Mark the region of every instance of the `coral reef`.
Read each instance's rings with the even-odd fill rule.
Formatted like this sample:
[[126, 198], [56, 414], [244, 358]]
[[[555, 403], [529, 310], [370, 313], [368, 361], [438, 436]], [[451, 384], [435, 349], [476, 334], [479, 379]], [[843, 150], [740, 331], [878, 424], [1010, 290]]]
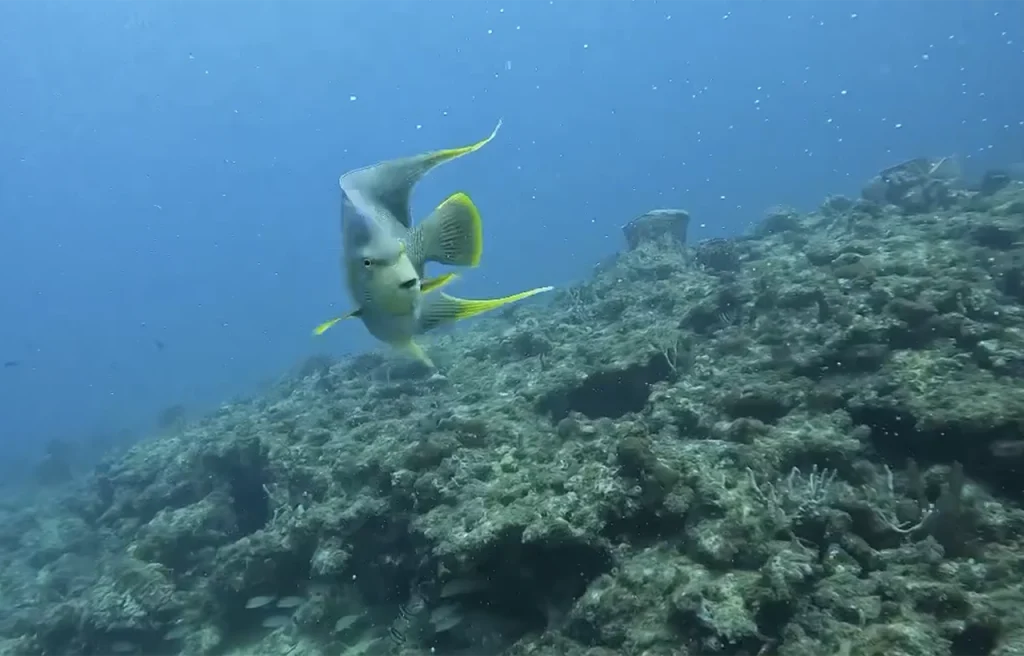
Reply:
[[686, 244], [687, 233], [690, 217], [687, 211], [679, 209], [657, 209], [648, 212], [634, 219], [622, 227], [623, 234], [630, 250], [634, 250], [644, 243], [651, 241], [662, 241], [670, 242], [674, 241], [682, 247]]
[[928, 162], [882, 175], [883, 190], [859, 199], [832, 197], [810, 214], [775, 208], [749, 236], [683, 247], [672, 240], [647, 239], [596, 268], [592, 278], [545, 303], [509, 308], [462, 331], [437, 336], [430, 347], [444, 375], [378, 353], [316, 362], [263, 398], [233, 405], [109, 461], [63, 494], [0, 507], [0, 654], [372, 654], [916, 656], [1024, 655], [1024, 447], [1024, 185], [1011, 181], [973, 191], [945, 186]]

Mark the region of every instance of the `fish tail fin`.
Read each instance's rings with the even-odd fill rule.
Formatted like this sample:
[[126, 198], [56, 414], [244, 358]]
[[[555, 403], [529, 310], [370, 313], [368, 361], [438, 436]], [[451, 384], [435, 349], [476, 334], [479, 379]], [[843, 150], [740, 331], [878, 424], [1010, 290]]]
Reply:
[[488, 137], [467, 146], [433, 151], [417, 155], [385, 161], [348, 172], [342, 175], [339, 181], [342, 190], [347, 194], [360, 197], [361, 201], [375, 208], [381, 208], [407, 228], [412, 226], [410, 203], [411, 192], [416, 183], [437, 166], [480, 149], [495, 137], [501, 125], [500, 120]]
[[480, 262], [483, 246], [483, 234], [480, 213], [470, 198], [464, 193], [458, 192], [451, 195], [432, 212], [429, 217], [417, 226], [409, 236], [409, 256], [419, 268], [427, 260], [449, 265], [476, 267]]
[[450, 296], [441, 292], [437, 294], [426, 297], [421, 311], [419, 328], [421, 332], [425, 332], [438, 326], [470, 318], [515, 302], [552, 290], [551, 285], [532, 289], [504, 297], [492, 299], [464, 299]]

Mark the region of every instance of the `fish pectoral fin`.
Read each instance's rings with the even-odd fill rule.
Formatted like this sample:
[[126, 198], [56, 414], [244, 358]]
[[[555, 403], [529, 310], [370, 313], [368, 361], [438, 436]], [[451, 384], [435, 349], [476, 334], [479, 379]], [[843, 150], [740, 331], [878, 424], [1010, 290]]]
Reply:
[[316, 326], [313, 331], [313, 335], [318, 337], [338, 323], [349, 318], [358, 317], [363, 313], [360, 307], [341, 316], [331, 319]]
[[447, 273], [436, 277], [422, 280], [420, 285], [421, 293], [426, 293], [437, 290], [451, 282], [457, 278], [457, 274], [453, 273]]
[[448, 197], [420, 224], [410, 234], [409, 241], [412, 246], [409, 257], [420, 267], [424, 261], [432, 261], [448, 265], [476, 267], [479, 263], [482, 255], [483, 241], [482, 223], [480, 213], [469, 196], [461, 192], [457, 192]]
[[314, 328], [313, 333], [314, 336], [318, 336], [321, 335], [337, 323], [343, 320], [344, 317], [338, 317], [329, 320], [320, 324]]
[[422, 332], [426, 332], [441, 325], [469, 318], [533, 296], [554, 289], [550, 285], [529, 290], [508, 296], [494, 299], [463, 299], [440, 293], [425, 298], [421, 312], [418, 329]]
[[342, 175], [339, 181], [342, 190], [349, 194], [357, 195], [374, 208], [383, 210], [407, 228], [411, 228], [412, 222], [410, 206], [410, 195], [415, 184], [434, 168], [444, 163], [480, 149], [495, 137], [501, 125], [500, 121], [488, 137], [470, 145], [457, 148], [438, 150], [408, 157], [389, 160], [348, 172]]
[[436, 367], [432, 360], [426, 355], [421, 346], [414, 341], [410, 341], [404, 344], [398, 345], [398, 348], [402, 350], [428, 367], [432, 369], [436, 369]]

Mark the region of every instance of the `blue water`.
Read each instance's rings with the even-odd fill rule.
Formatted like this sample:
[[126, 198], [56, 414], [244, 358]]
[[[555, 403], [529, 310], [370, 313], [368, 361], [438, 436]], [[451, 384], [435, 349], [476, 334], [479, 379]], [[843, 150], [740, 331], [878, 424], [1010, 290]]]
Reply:
[[456, 284], [458, 295], [494, 295], [543, 284], [566, 285], [621, 246], [620, 224], [654, 207], [685, 207], [694, 214], [691, 239], [739, 234], [774, 204], [811, 208], [828, 193], [855, 193], [876, 170], [914, 156], [958, 154], [969, 171], [1024, 159], [1024, 2], [696, 2], [531, 0], [523, 2], [0, 2], [0, 360], [21, 363], [0, 370], [0, 439], [5, 455], [33, 456], [48, 439], [78, 440], [101, 434], [145, 435], [162, 407], [182, 402], [195, 413], [256, 390], [312, 352], [340, 354], [376, 347], [359, 323], [339, 327], [315, 341], [310, 328], [347, 307], [338, 268], [339, 174], [377, 160], [477, 141], [502, 117], [505, 127], [489, 146], [432, 174], [417, 190], [414, 212], [420, 216], [456, 188], [469, 191], [483, 212], [487, 239], [483, 265]]

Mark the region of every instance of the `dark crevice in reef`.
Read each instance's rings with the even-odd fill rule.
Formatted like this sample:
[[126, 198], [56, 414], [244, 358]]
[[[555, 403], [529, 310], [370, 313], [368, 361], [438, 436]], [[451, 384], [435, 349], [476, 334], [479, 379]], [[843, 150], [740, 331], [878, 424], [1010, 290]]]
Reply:
[[[293, 551], [278, 550], [273, 553], [273, 568], [267, 572], [271, 575], [264, 581], [260, 592], [283, 597], [295, 595], [300, 596], [306, 594], [306, 586], [310, 579], [309, 562], [313, 552], [309, 544], [302, 544]], [[234, 590], [220, 590], [218, 594], [219, 607], [223, 609], [221, 618], [225, 632], [232, 639], [246, 640], [252, 635], [254, 612], [245, 605], [246, 598], [240, 598]], [[172, 654], [182, 654], [175, 650]]]
[[[489, 641], [508, 647], [529, 633], [539, 634], [560, 623], [578, 598], [595, 578], [611, 569], [613, 557], [603, 549], [579, 542], [553, 540], [524, 544], [522, 530], [510, 530], [468, 562], [460, 575], [448, 574], [447, 580], [478, 580], [484, 585], [453, 597], [439, 598], [444, 581], [434, 580], [432, 575], [440, 566], [409, 555], [429, 553], [431, 546], [410, 528], [408, 518], [382, 515], [368, 519], [347, 541], [352, 547], [348, 568], [359, 573], [356, 583], [364, 600], [371, 604], [406, 604], [414, 591], [424, 594], [429, 606], [456, 605], [460, 614], [475, 623], [492, 627]], [[479, 632], [456, 629], [435, 634], [426, 640], [425, 647], [443, 653], [458, 651], [480, 652]]]
[[796, 611], [796, 605], [789, 600], [766, 600], [756, 612], [755, 619], [759, 632], [765, 636], [777, 639], [782, 636], [785, 629], [792, 619]]
[[658, 540], [682, 532], [686, 517], [677, 509], [666, 508], [665, 500], [682, 479], [680, 472], [661, 461], [652, 450], [650, 440], [640, 436], [630, 436], [619, 442], [617, 448], [617, 458], [620, 474], [632, 485], [639, 486], [640, 493], [636, 505], [630, 504], [609, 512], [604, 535], [617, 543], [625, 540], [635, 543], [652, 544]]
[[878, 453], [894, 467], [902, 468], [910, 458], [923, 464], [960, 462], [971, 477], [985, 481], [997, 492], [1019, 500], [1024, 500], [1024, 485], [1019, 474], [1020, 461], [996, 457], [993, 452], [993, 444], [1003, 440], [1014, 441], [1022, 439], [1018, 419], [1005, 418], [1001, 421], [988, 423], [974, 422], [930, 423], [927, 428], [922, 428], [922, 422], [910, 412], [890, 407], [865, 405], [848, 408], [854, 424], [862, 424], [871, 428], [871, 440]]
[[624, 369], [613, 369], [594, 373], [573, 387], [556, 391], [543, 398], [540, 403], [540, 411], [551, 415], [554, 421], [559, 421], [571, 412], [578, 412], [591, 419], [603, 417], [617, 418], [632, 412], [640, 412], [646, 404], [653, 384], [670, 378], [673, 374], [673, 369], [668, 359], [659, 353], [651, 357], [644, 363], [635, 364]]
[[393, 515], [380, 515], [369, 518], [349, 537], [344, 538], [352, 553], [347, 567], [358, 574], [356, 584], [365, 600], [372, 604], [395, 603], [406, 604], [417, 577], [417, 560], [407, 556], [425, 551], [427, 545], [418, 533], [410, 532], [409, 517], [401, 512]]
[[890, 349], [888, 345], [874, 342], [860, 343], [847, 339], [830, 345], [819, 354], [803, 362], [798, 363], [793, 369], [793, 375], [801, 377], [805, 377], [815, 381], [820, 381], [831, 376], [869, 374], [878, 371], [889, 357]]
[[[501, 643], [510, 645], [530, 633], [538, 634], [557, 627], [593, 580], [612, 568], [612, 558], [610, 554], [592, 545], [573, 542], [542, 542], [523, 544], [521, 531], [511, 531], [477, 559], [473, 568], [475, 576], [487, 582], [486, 586], [470, 595], [458, 597], [459, 608], [467, 617], [476, 616], [482, 623], [501, 629]], [[440, 652], [479, 649], [480, 645], [466, 642], [466, 635], [456, 631], [437, 635], [431, 646]]]
[[986, 656], [995, 650], [998, 640], [998, 631], [996, 627], [973, 624], [967, 626], [953, 638], [951, 646], [951, 655], [956, 656]]
[[653, 506], [650, 502], [650, 495], [645, 487], [642, 502], [649, 504], [628, 515], [609, 517], [608, 525], [602, 532], [602, 536], [615, 540], [627, 541], [635, 545], [651, 546], [671, 536], [679, 536], [684, 532], [686, 516], [666, 511], [661, 505]]
[[793, 400], [770, 389], [763, 390], [745, 390], [725, 395], [722, 400], [722, 410], [731, 419], [738, 419], [743, 418], [756, 419], [767, 424], [774, 424], [787, 415], [796, 404]]
[[267, 456], [258, 440], [251, 440], [232, 447], [224, 453], [206, 456], [203, 469], [212, 474], [215, 478], [225, 481], [231, 498], [231, 506], [235, 516], [240, 537], [249, 535], [265, 527], [271, 517], [270, 506], [266, 491], [268, 466]]

